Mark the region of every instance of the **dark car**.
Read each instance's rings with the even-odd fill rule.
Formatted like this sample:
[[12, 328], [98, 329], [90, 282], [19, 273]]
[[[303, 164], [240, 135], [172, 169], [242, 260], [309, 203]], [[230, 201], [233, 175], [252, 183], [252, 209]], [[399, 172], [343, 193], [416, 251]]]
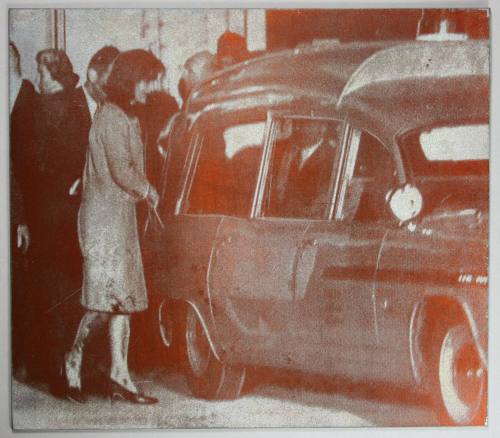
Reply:
[[430, 394], [446, 424], [485, 424], [487, 383], [489, 80], [489, 56], [487, 42], [479, 41], [330, 45], [292, 50], [263, 56], [238, 65], [206, 81], [193, 92], [184, 111], [175, 120], [162, 177], [161, 217], [166, 226], [150, 241], [148, 267], [150, 282], [161, 293], [160, 328], [166, 346], [171, 346], [171, 325], [179, 329], [188, 364], [188, 381], [193, 394], [207, 398], [231, 398], [239, 395], [249, 366], [268, 366], [364, 381], [382, 382]]

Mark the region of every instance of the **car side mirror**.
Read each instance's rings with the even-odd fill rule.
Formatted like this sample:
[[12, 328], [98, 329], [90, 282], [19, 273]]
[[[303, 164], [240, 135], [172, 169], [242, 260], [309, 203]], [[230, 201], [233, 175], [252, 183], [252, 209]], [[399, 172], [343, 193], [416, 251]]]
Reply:
[[387, 193], [386, 198], [389, 208], [394, 217], [401, 223], [414, 219], [422, 211], [423, 199], [420, 190], [416, 187], [408, 183], [405, 185], [392, 190]]

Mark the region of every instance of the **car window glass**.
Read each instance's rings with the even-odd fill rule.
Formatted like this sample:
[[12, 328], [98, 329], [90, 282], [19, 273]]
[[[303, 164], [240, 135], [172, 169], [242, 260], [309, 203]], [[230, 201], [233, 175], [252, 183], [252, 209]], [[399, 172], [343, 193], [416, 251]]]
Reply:
[[358, 132], [357, 144], [352, 147], [354, 166], [353, 170], [346, 175], [347, 185], [341, 218], [345, 220], [352, 220], [360, 222], [369, 222], [381, 220], [384, 214], [385, 196], [395, 182], [396, 171], [391, 152], [376, 138], [364, 131]]
[[250, 213], [262, 152], [263, 139], [265, 122], [235, 125], [223, 128], [210, 129], [210, 125], [200, 137], [197, 158], [194, 162], [196, 166], [187, 203], [187, 212], [193, 214], [221, 214], [242, 217], [247, 217]]
[[423, 152], [427, 160], [432, 161], [455, 161], [484, 160], [489, 158], [489, 126], [485, 124], [481, 125], [473, 125], [453, 126], [437, 127], [428, 131], [421, 132], [419, 138]]
[[407, 171], [412, 177], [422, 194], [424, 201], [421, 216], [447, 211], [474, 209], [482, 211], [488, 211], [489, 205], [488, 187], [489, 163], [489, 127], [486, 123], [473, 123], [427, 127], [406, 133], [398, 138]]
[[257, 122], [259, 123], [254, 123], [232, 126], [224, 130], [223, 134], [225, 146], [225, 154], [228, 159], [233, 159], [236, 155], [241, 153], [246, 149], [250, 148], [256, 145], [256, 139], [262, 139], [264, 134], [265, 122]]
[[333, 171], [341, 141], [342, 131], [342, 122], [320, 119], [281, 117], [274, 120], [272, 133], [271, 144], [272, 151], [267, 178], [262, 213], [268, 217], [301, 218], [322, 219], [327, 217], [331, 196]]
[[485, 124], [465, 124], [450, 126], [441, 126], [430, 129], [409, 132], [398, 139], [403, 154], [408, 167], [414, 177], [419, 178], [444, 178], [474, 176], [483, 176], [488, 174], [489, 144], [489, 126]]

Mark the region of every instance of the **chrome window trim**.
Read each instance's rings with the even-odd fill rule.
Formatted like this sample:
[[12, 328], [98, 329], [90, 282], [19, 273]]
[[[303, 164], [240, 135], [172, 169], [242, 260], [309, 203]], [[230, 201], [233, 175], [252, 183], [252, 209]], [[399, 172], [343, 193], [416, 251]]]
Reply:
[[183, 184], [182, 188], [181, 193], [176, 203], [175, 214], [177, 216], [186, 212], [186, 200], [187, 196], [190, 192], [192, 184], [194, 174], [193, 167], [193, 160], [196, 159], [195, 168], [199, 155], [200, 135], [198, 129], [195, 128], [196, 130], [194, 134], [192, 135], [188, 153], [186, 159], [184, 166], [183, 175]]
[[341, 162], [341, 169], [338, 175], [339, 181], [336, 186], [338, 191], [336, 195], [336, 205], [332, 212], [335, 216], [335, 220], [343, 220], [343, 209], [348, 182], [351, 181], [353, 174], [358, 154], [361, 136], [361, 129], [353, 128], [348, 124], [346, 124], [344, 147], [344, 155]]
[[269, 147], [270, 143], [272, 146], [275, 135], [275, 126], [273, 122], [273, 116], [271, 111], [267, 111], [265, 132], [263, 140], [263, 154], [259, 171], [250, 218], [261, 217], [262, 205], [267, 178], [269, 171], [270, 157], [273, 149]]

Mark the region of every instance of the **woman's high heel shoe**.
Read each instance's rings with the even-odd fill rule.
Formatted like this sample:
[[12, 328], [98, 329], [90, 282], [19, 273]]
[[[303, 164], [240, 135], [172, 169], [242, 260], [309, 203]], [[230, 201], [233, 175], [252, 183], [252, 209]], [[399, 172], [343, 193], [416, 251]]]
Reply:
[[111, 379], [110, 386], [110, 397], [111, 401], [119, 399], [125, 400], [135, 404], [143, 404], [145, 405], [150, 404], [154, 404], [158, 402], [157, 398], [140, 393], [135, 393], [131, 391], [119, 384], [115, 381]]

